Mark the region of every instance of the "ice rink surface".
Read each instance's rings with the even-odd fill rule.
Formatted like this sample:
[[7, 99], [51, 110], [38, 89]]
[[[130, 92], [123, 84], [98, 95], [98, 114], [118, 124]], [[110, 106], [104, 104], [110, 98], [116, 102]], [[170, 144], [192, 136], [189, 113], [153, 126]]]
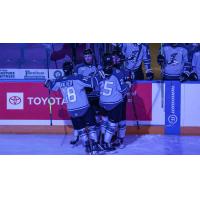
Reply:
[[[44, 134], [46, 135], [38, 134], [33, 135], [27, 134], [0, 134], [0, 155], [85, 155], [85, 151], [81, 144], [74, 147], [68, 143], [71, 139], [71, 135], [56, 135]], [[125, 148], [117, 150], [113, 152], [105, 153], [108, 155], [171, 155], [200, 155], [200, 136], [178, 136], [156, 135], [127, 135], [125, 141]]]

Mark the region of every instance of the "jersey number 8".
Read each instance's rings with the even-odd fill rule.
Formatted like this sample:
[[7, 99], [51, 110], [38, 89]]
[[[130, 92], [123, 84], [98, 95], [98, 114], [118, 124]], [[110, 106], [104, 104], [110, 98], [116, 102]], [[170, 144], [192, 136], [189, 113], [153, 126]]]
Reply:
[[68, 87], [67, 89], [67, 93], [68, 101], [71, 102], [76, 102], [76, 95], [74, 87]]

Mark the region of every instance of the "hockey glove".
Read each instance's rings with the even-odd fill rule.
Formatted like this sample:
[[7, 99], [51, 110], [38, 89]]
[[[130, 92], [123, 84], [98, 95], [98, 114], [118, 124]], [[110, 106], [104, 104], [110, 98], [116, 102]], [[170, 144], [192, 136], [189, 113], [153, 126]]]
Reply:
[[49, 89], [51, 89], [52, 85], [52, 81], [49, 79], [47, 79], [44, 84], [45, 87]]
[[163, 64], [164, 66], [165, 60], [164, 56], [160, 54], [159, 56], [158, 54], [157, 60], [158, 64], [162, 66]]
[[189, 78], [188, 74], [187, 74], [183, 72], [180, 76], [180, 82], [184, 82]]
[[147, 71], [146, 76], [148, 80], [153, 80], [154, 76], [153, 72], [148, 72]]
[[198, 79], [198, 75], [194, 72], [192, 72], [189, 76], [189, 80], [193, 81], [197, 81]]
[[135, 80], [135, 74], [133, 70], [130, 75], [130, 78], [132, 82]]

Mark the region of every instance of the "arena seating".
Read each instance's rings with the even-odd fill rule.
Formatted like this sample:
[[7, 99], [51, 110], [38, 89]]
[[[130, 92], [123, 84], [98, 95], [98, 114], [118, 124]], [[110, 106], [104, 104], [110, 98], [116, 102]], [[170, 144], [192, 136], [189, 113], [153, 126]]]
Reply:
[[86, 45], [84, 44], [77, 44], [76, 47], [77, 47], [75, 52], [73, 52], [73, 44], [54, 43], [52, 47], [52, 44], [44, 43], [4, 43], [0, 44], [0, 68], [27, 68], [31, 69], [40, 68], [45, 68], [49, 65], [50, 68], [61, 68], [63, 63], [66, 56], [67, 55], [69, 55], [72, 59], [75, 54], [76, 56], [75, 62], [78, 63], [82, 61], [82, 53]]

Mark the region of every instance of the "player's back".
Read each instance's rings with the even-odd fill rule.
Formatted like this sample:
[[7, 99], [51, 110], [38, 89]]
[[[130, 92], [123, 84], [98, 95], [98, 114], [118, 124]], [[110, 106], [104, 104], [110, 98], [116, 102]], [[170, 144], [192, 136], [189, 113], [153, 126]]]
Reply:
[[123, 94], [127, 89], [128, 88], [126, 84], [124, 84], [124, 79], [123, 74], [119, 71], [121, 70], [114, 70], [114, 71], [111, 76], [104, 79], [100, 82], [100, 105], [104, 107], [106, 110], [110, 110], [112, 109], [121, 102], [123, 101]]
[[89, 107], [89, 105], [86, 93], [84, 88], [87, 87], [91, 87], [91, 86], [90, 82], [83, 77], [79, 75], [69, 75], [71, 76], [64, 77], [58, 81], [56, 83], [52, 90], [55, 90], [60, 89], [63, 96], [67, 104], [67, 110], [71, 112], [87, 108]]

